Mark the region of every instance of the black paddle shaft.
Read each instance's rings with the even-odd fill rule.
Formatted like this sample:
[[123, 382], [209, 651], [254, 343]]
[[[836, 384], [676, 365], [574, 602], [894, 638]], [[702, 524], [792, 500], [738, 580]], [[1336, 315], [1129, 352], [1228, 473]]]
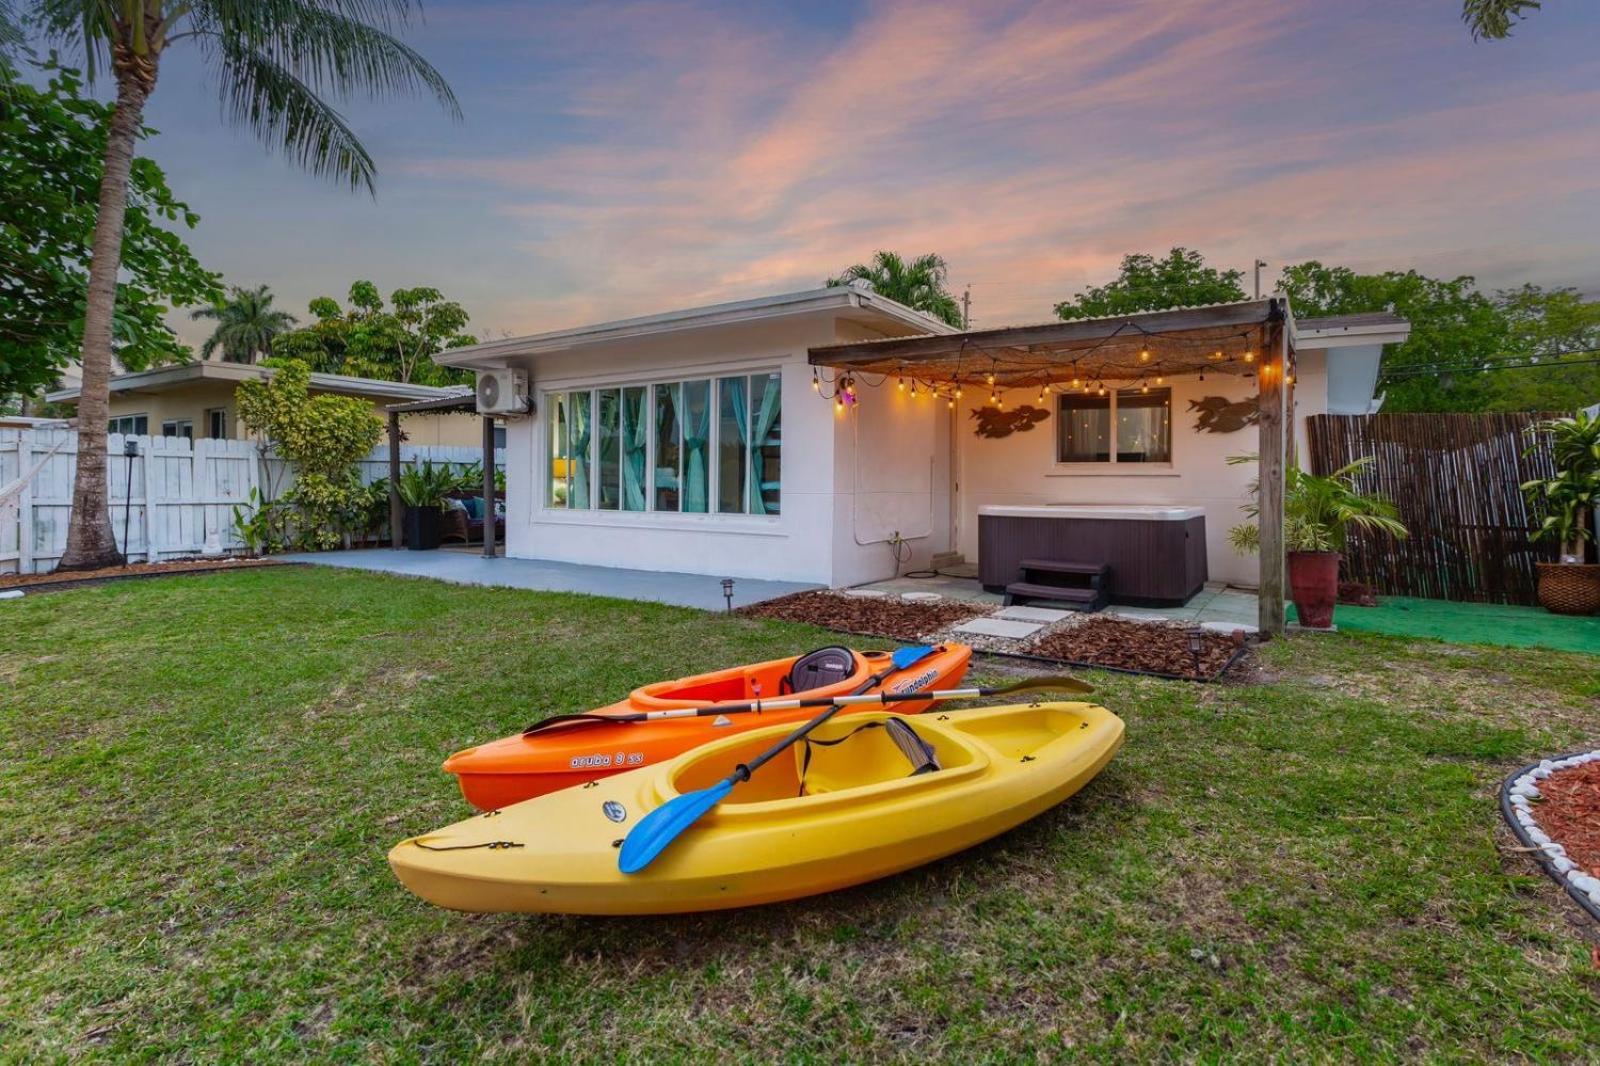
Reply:
[[829, 720], [842, 709], [843, 705], [835, 703], [826, 711], [810, 720], [748, 763], [740, 763], [725, 780], [735, 783], [750, 780], [753, 773], [773, 758], [805, 737], [815, 729]]

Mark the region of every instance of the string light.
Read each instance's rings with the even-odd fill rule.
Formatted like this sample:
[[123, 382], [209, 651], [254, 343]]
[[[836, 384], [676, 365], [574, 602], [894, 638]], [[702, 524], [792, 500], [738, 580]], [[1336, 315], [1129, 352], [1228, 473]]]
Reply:
[[1246, 363], [1253, 363], [1254, 359], [1253, 351], [1249, 350], [1245, 350], [1243, 357], [1243, 361]]
[[1148, 348], [1141, 348], [1139, 355], [1139, 360], [1142, 362], [1147, 362], [1150, 358], [1150, 353]]
[[917, 383], [915, 379], [913, 379], [911, 387], [911, 395], [914, 399], [918, 394]]
[[992, 387], [995, 383], [995, 375], [991, 372], [986, 375], [986, 383]]
[[947, 402], [947, 405], [950, 410], [954, 410], [956, 405], [954, 398], [950, 398]]
[[820, 380], [816, 371], [814, 371], [811, 385], [812, 385], [813, 390], [820, 393]]
[[1164, 377], [1158, 376], [1156, 379], [1156, 385], [1164, 385]]
[[963, 391], [958, 382], [954, 395], [956, 399], [960, 399], [963, 395]]
[[898, 381], [898, 387], [899, 391], [905, 391], [906, 385], [905, 379], [902, 375]]

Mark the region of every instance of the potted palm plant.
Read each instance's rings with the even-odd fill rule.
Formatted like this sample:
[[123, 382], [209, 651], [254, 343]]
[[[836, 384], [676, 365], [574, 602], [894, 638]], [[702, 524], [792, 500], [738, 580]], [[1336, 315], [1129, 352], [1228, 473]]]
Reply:
[[[1520, 486], [1532, 506], [1543, 508], [1544, 517], [1530, 536], [1531, 541], [1555, 543], [1559, 554], [1557, 561], [1535, 563], [1538, 574], [1537, 596], [1540, 604], [1554, 613], [1588, 615], [1600, 610], [1600, 565], [1586, 564], [1584, 545], [1595, 538], [1589, 520], [1600, 500], [1600, 418], [1581, 412], [1577, 416], [1544, 420], [1532, 428], [1534, 433], [1546, 436], [1557, 471], [1553, 478], [1532, 480]], [[1535, 440], [1529, 450], [1535, 450], [1542, 442]]]
[[[1374, 460], [1365, 456], [1327, 475], [1314, 475], [1295, 468], [1286, 471], [1284, 502], [1284, 531], [1291, 596], [1302, 628], [1330, 628], [1337, 596], [1339, 564], [1350, 528], [1362, 528], [1402, 538], [1408, 535], [1394, 504], [1380, 496], [1360, 492], [1355, 485], [1356, 474]], [[1259, 526], [1253, 521], [1233, 527], [1229, 533], [1230, 544], [1243, 554], [1259, 550]], [[1242, 509], [1253, 519], [1259, 519], [1259, 504], [1254, 501]], [[1228, 460], [1231, 465], [1257, 461], [1255, 456], [1234, 456]], [[1258, 495], [1259, 482], [1252, 483], [1252, 494]]]
[[443, 533], [443, 511], [447, 495], [457, 487], [457, 476], [449, 465], [434, 466], [428, 459], [420, 465], [413, 463], [401, 472], [397, 485], [399, 494], [405, 506], [404, 523], [404, 536], [407, 547], [413, 550], [431, 550], [439, 547]]

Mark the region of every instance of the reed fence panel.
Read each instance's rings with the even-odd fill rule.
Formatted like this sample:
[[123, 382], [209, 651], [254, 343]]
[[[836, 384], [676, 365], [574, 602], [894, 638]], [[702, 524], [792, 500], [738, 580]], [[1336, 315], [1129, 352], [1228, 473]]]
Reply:
[[1394, 500], [1411, 535], [1403, 540], [1357, 531], [1350, 538], [1344, 563], [1344, 578], [1372, 585], [1378, 593], [1476, 602], [1535, 603], [1536, 562], [1554, 559], [1554, 547], [1530, 544], [1528, 536], [1542, 516], [1529, 507], [1519, 487], [1526, 481], [1554, 475], [1554, 466], [1547, 445], [1529, 430], [1546, 415], [1527, 413], [1443, 413], [1358, 415], [1318, 415], [1307, 419], [1310, 471], [1323, 475], [1368, 455], [1375, 460], [1356, 477], [1359, 488]]

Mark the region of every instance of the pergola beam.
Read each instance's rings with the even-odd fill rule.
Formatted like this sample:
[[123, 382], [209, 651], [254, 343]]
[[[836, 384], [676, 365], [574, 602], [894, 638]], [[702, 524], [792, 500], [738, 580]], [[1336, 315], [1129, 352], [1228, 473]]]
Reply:
[[1044, 348], [1096, 341], [1125, 333], [1131, 341], [1141, 335], [1215, 329], [1239, 329], [1260, 325], [1270, 318], [1272, 301], [1265, 299], [1212, 307], [1141, 313], [1114, 319], [1097, 319], [972, 331], [957, 334], [914, 337], [831, 345], [810, 350], [810, 364], [844, 369], [854, 365], [871, 365], [890, 358], [911, 361], [947, 358], [966, 352], [975, 355], [997, 349]]

